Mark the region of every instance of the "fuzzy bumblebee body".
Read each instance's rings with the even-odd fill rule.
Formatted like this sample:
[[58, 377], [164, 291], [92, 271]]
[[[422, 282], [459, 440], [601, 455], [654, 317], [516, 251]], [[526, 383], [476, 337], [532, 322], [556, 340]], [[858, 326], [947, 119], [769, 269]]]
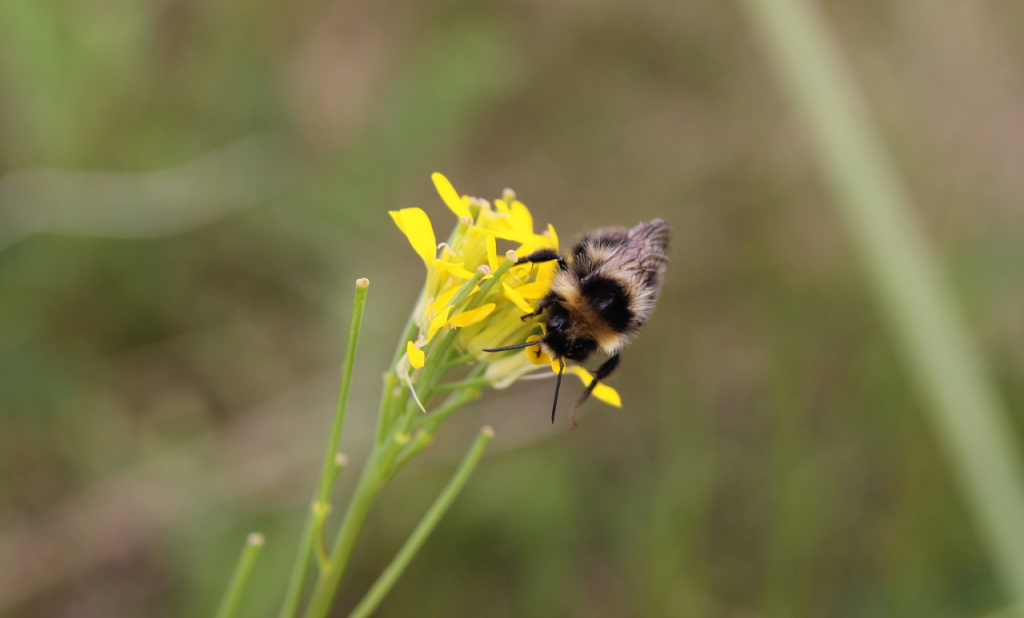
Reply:
[[[540, 341], [492, 350], [497, 351], [539, 344], [552, 359], [558, 360], [562, 369], [566, 359], [582, 363], [597, 350], [611, 357], [595, 372], [594, 379], [577, 402], [576, 407], [588, 398], [594, 387], [614, 371], [618, 364], [620, 351], [646, 323], [655, 305], [667, 261], [671, 228], [659, 218], [627, 230], [623, 228], [605, 228], [585, 234], [566, 257], [552, 251], [539, 251], [520, 259], [518, 263], [558, 262], [559, 267], [549, 291], [533, 313], [523, 316], [524, 320], [544, 314], [547, 318], [547, 332]], [[561, 375], [560, 371], [552, 413], [553, 421]]]
[[549, 293], [541, 302], [547, 314], [549, 335], [542, 345], [552, 358], [562, 357], [582, 363], [595, 349], [614, 357], [628, 342], [630, 337], [645, 325], [655, 305], [668, 256], [670, 229], [661, 219], [643, 223], [627, 231], [621, 228], [602, 229], [584, 235], [565, 260], [554, 280]]

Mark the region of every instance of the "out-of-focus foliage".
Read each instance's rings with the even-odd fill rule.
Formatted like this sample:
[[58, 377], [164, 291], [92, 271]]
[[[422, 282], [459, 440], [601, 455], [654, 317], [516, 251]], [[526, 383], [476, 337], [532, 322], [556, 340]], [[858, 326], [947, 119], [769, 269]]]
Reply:
[[[975, 616], [1006, 604], [954, 485], [817, 175], [813, 160], [739, 7], [729, 3], [515, 1], [398, 3], [11, 0], [0, 4], [0, 609], [17, 616], [199, 616], [212, 614], [246, 532], [258, 528], [267, 536], [244, 615], [271, 616], [280, 599], [330, 417], [353, 279], [373, 280], [345, 447], [358, 463], [395, 338], [413, 303], [422, 268], [385, 212], [412, 205], [443, 213], [428, 176], [439, 169], [467, 194], [494, 195], [510, 185], [538, 217], [567, 231], [662, 217], [676, 228], [673, 259], [655, 318], [623, 359], [621, 411], [590, 404], [576, 432], [546, 423], [551, 383], [493, 393], [452, 421], [420, 467], [404, 472], [374, 510], [339, 604], [350, 608], [393, 555], [449, 474], [465, 440], [486, 420], [499, 434], [469, 485], [379, 612], [381, 616]], [[864, 86], [1019, 424], [1024, 397], [1024, 232], [1021, 128], [1024, 15], [1015, 5], [937, 2], [827, 3], [828, 17]]]

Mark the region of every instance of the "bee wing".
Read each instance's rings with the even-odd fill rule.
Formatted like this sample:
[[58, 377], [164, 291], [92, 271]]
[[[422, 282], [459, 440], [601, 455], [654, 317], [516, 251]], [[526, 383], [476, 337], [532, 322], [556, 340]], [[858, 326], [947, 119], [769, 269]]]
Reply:
[[672, 229], [661, 219], [655, 219], [648, 223], [642, 223], [629, 230], [626, 242], [596, 270], [600, 272], [616, 272], [626, 274], [639, 284], [645, 286], [656, 284], [658, 275], [664, 272], [668, 257], [668, 247]]

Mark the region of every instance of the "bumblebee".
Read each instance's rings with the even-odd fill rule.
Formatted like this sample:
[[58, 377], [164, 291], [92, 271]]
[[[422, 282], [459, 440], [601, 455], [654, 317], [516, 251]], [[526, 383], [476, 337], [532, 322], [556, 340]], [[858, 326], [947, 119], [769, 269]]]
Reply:
[[567, 256], [548, 250], [537, 251], [518, 260], [517, 264], [557, 261], [558, 269], [549, 291], [541, 300], [535, 311], [522, 317], [523, 321], [546, 316], [546, 334], [538, 341], [485, 350], [491, 353], [539, 345], [559, 366], [551, 418], [554, 423], [560, 386], [566, 360], [583, 363], [597, 350], [611, 357], [601, 365], [572, 409], [573, 423], [575, 427], [575, 410], [588, 399], [599, 382], [608, 378], [619, 365], [620, 351], [647, 322], [654, 308], [667, 261], [671, 228], [659, 218], [628, 229], [607, 228], [585, 233]]

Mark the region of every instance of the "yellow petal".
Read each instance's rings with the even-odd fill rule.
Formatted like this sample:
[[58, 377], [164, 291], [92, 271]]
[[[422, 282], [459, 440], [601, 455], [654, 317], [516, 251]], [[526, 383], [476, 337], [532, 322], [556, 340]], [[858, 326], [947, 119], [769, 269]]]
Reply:
[[460, 287], [459, 285], [454, 285], [440, 295], [437, 299], [432, 302], [427, 311], [427, 316], [439, 310], [448, 305], [457, 293]]
[[430, 341], [439, 329], [443, 327], [448, 322], [448, 317], [452, 308], [451, 306], [447, 306], [440, 310], [430, 324], [427, 337], [427, 341]]
[[[621, 399], [617, 391], [613, 388], [603, 383], [598, 383], [592, 394], [596, 398], [606, 403], [615, 407], [621, 407]], [[589, 386], [593, 380], [593, 376], [584, 368], [578, 366], [566, 367], [568, 371], [578, 376], [585, 386]]]
[[527, 207], [522, 203], [517, 200], [510, 205], [509, 217], [510, 223], [513, 229], [520, 233], [529, 234], [533, 235], [533, 219]]
[[532, 234], [530, 242], [536, 246], [551, 249], [557, 249], [556, 243], [546, 234]]
[[556, 251], [559, 249], [559, 243], [558, 236], [556, 232], [554, 227], [550, 224], [548, 224], [547, 227], [551, 241]]
[[400, 230], [405, 234], [415, 251], [420, 255], [428, 269], [436, 256], [437, 250], [436, 240], [430, 220], [424, 211], [418, 208], [408, 208], [397, 211], [388, 211]]
[[537, 271], [535, 283], [549, 288], [553, 282], [558, 269], [558, 263], [555, 261], [537, 265]]
[[495, 208], [499, 214], [509, 214], [510, 210], [508, 204], [503, 200], [499, 199], [494, 201]]
[[461, 279], [471, 279], [475, 274], [463, 268], [462, 269], [463, 263], [458, 263], [456, 264], [445, 262], [439, 259], [433, 259], [433, 265]]
[[[526, 348], [524, 349], [530, 362], [536, 365], [546, 365], [551, 364], [552, 361], [541, 345], [537, 345]], [[526, 339], [527, 343], [541, 340], [543, 336], [537, 335], [532, 335]]]
[[531, 233], [520, 232], [513, 228], [508, 218], [495, 216], [494, 218], [487, 218], [481, 217], [478, 225], [481, 232], [503, 239], [523, 243], [527, 243], [533, 240], [534, 235]]
[[480, 322], [488, 316], [495, 310], [495, 303], [488, 303], [474, 310], [463, 312], [449, 320], [448, 324], [454, 327], [465, 327]]
[[516, 248], [515, 251], [518, 256], [524, 257], [529, 255], [534, 252], [535, 252], [536, 248], [533, 244], [523, 244]]
[[533, 300], [541, 299], [547, 294], [550, 287], [548, 283], [542, 282], [534, 282], [518, 286], [515, 290], [522, 295], [524, 299]]
[[436, 188], [439, 194], [445, 203], [454, 214], [459, 217], [471, 217], [469, 208], [455, 190], [453, 186], [450, 182], [444, 175], [434, 172], [431, 177]]
[[492, 236], [488, 235], [485, 239], [488, 262], [491, 272], [495, 272], [500, 264], [500, 261], [497, 255], [496, 244], [496, 239]]
[[412, 341], [407, 342], [407, 353], [409, 360], [411, 366], [417, 369], [424, 367], [425, 355], [423, 351], [416, 347]]
[[530, 273], [534, 266], [533, 264], [528, 263], [518, 266], [512, 267], [505, 276], [509, 278], [517, 280], [524, 280]]
[[503, 281], [502, 284], [505, 291], [505, 295], [523, 311], [530, 314], [533, 310], [531, 306], [520, 293]]
[[[427, 312], [428, 315], [436, 311], [439, 311], [451, 302], [460, 289], [461, 285], [454, 285], [439, 296], [430, 306]], [[468, 296], [471, 296], [481, 288], [479, 286], [475, 286]]]
[[599, 400], [614, 407], [621, 408], [622, 406], [621, 398], [618, 392], [613, 388], [603, 383], [599, 383], [593, 392], [593, 396]]

